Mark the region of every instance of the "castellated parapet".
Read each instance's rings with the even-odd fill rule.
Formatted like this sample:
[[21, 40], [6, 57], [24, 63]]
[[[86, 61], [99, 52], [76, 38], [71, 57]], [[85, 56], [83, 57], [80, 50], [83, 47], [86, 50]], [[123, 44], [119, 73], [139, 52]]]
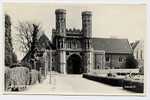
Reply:
[[81, 31], [80, 29], [72, 28], [74, 29], [67, 29], [66, 26], [66, 10], [64, 9], [57, 9], [55, 10], [56, 18], [56, 30], [52, 30], [52, 32], [58, 35], [63, 36], [74, 34], [79, 34], [77, 35], [82, 34], [84, 38], [85, 37], [91, 38], [92, 36], [92, 12], [90, 11], [84, 11], [81, 13], [82, 17], [82, 27]]
[[[65, 74], [66, 73], [71, 73], [66, 70], [68, 70], [70, 66], [69, 63], [67, 63], [69, 55], [75, 55], [80, 56], [79, 59], [81, 58], [82, 60], [82, 64], [78, 65], [83, 67], [79, 68], [77, 73], [88, 72], [90, 69], [92, 65], [92, 52], [91, 48], [92, 44], [91, 42], [92, 26], [92, 12], [90, 11], [85, 11], [81, 13], [82, 17], [82, 29], [72, 28], [66, 28], [66, 10], [62, 9], [58, 9], [55, 11], [56, 17], [56, 28], [52, 30], [53, 34], [52, 33], [53, 39], [53, 43], [55, 46], [58, 54], [56, 58], [58, 65], [56, 65], [60, 70], [60, 72]], [[67, 67], [68, 65], [69, 67]]]
[[70, 28], [68, 29], [66, 29], [66, 34], [82, 34], [82, 31], [80, 29], [72, 28], [74, 29]]
[[87, 15], [92, 16], [92, 12], [90, 11], [83, 11], [82, 14], [82, 16], [86, 15], [87, 17]]
[[[81, 29], [71, 28], [67, 28], [65, 32], [67, 32], [64, 34], [82, 34], [82, 30]], [[57, 33], [56, 29], [52, 29], [52, 33], [54, 34], [58, 34]]]
[[55, 12], [55, 14], [66, 14], [66, 10], [64, 9], [56, 9]]

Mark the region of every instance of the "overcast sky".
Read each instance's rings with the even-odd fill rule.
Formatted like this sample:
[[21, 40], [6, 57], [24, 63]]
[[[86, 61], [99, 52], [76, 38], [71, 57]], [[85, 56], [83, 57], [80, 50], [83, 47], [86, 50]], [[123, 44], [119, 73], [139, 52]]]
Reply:
[[[13, 27], [17, 25], [18, 21], [29, 21], [33, 22], [40, 23], [46, 35], [50, 38], [51, 38], [52, 28], [55, 28], [55, 10], [59, 8], [61, 8], [66, 9], [67, 13], [66, 17], [66, 22], [67, 28], [77, 28], [81, 29], [81, 12], [87, 10], [93, 11], [92, 12], [92, 36], [95, 37], [104, 37], [109, 38], [107, 37], [124, 38], [128, 38], [130, 42], [131, 41], [142, 39], [144, 38], [144, 34], [146, 33], [146, 5], [142, 4], [133, 4], [127, 5], [103, 4], [56, 4], [52, 3], [50, 4], [46, 3], [36, 4], [27, 3], [21, 4], [20, 3], [16, 4], [10, 4], [6, 3], [8, 4], [4, 4], [4, 12], [10, 15], [12, 23], [12, 35], [15, 37], [16, 30]], [[18, 46], [14, 49], [19, 50], [17, 48]]]

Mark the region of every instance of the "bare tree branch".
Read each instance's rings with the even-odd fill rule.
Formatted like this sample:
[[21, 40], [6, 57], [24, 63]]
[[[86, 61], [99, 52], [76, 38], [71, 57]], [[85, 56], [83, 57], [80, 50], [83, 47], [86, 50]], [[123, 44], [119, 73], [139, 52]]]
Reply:
[[[23, 52], [27, 53], [31, 48], [33, 44], [33, 39], [36, 38], [38, 37], [36, 36], [35, 38], [33, 34], [34, 34], [34, 31], [39, 32], [37, 33], [41, 32], [42, 27], [41, 29], [40, 24], [37, 24], [29, 22], [19, 22], [17, 27], [16, 28], [18, 32], [18, 34], [17, 34], [19, 39], [18, 39], [21, 44], [21, 47], [20, 47], [22, 51]], [[35, 29], [36, 27], [36, 31]]]

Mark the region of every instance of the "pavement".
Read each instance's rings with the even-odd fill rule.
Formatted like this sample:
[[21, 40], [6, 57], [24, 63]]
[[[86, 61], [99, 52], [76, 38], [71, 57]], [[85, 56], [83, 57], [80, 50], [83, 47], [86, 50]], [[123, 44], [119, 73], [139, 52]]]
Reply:
[[67, 75], [55, 73], [50, 73], [52, 74], [48, 74], [45, 80], [41, 83], [40, 84], [38, 83], [34, 85], [30, 86], [24, 91], [20, 92], [12, 93], [10, 94], [45, 94], [62, 95], [140, 95], [140, 94], [127, 91], [128, 90], [125, 90], [121, 87], [116, 87], [101, 83], [90, 80], [84, 78], [83, 79], [81, 74], [74, 75], [72, 74]]

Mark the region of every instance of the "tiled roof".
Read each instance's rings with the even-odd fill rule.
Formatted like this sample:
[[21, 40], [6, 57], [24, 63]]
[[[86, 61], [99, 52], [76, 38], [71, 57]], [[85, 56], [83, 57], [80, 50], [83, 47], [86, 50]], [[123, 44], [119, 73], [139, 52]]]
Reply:
[[39, 38], [39, 41], [38, 41], [41, 48], [50, 49], [54, 48], [53, 47], [51, 42], [48, 37], [44, 34], [40, 36], [42, 37]]
[[[40, 49], [44, 48], [45, 49], [52, 49], [53, 48], [51, 42], [45, 34], [42, 34], [38, 40], [38, 46], [37, 44], [38, 47], [36, 48]], [[29, 60], [32, 53], [32, 51], [29, 51], [24, 57], [22, 60], [22, 62], [26, 61], [28, 58]]]
[[93, 42], [92, 46], [93, 44], [93, 49], [96, 50], [103, 50], [107, 53], [124, 53], [124, 54], [128, 53], [132, 53], [132, 48], [131, 48], [129, 43], [127, 39], [123, 39], [109, 38], [93, 38]]

